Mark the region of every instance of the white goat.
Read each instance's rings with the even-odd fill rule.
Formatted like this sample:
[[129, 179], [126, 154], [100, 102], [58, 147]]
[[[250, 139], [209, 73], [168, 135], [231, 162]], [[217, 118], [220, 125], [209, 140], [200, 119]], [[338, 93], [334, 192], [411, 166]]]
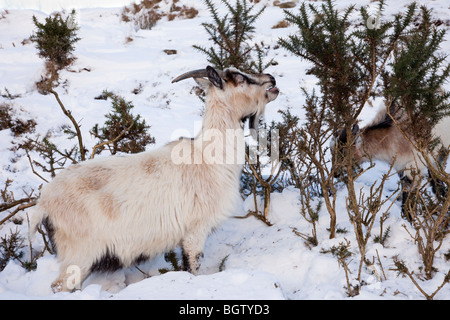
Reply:
[[[201, 132], [193, 139], [183, 139], [169, 143], [158, 150], [132, 155], [101, 158], [74, 165], [64, 170], [43, 189], [32, 219], [30, 231], [33, 235], [40, 222], [45, 226], [53, 244], [60, 264], [60, 275], [52, 285], [54, 292], [80, 288], [81, 284], [92, 271], [110, 271], [146, 260], [181, 244], [183, 255], [183, 269], [196, 274], [205, 241], [209, 233], [231, 214], [239, 198], [239, 181], [242, 163], [213, 163], [214, 152], [238, 153], [236, 139], [226, 139], [226, 131], [232, 129], [243, 133], [243, 121], [248, 117], [258, 118], [264, 111], [266, 104], [276, 98], [279, 92], [275, 85], [275, 80], [270, 74], [248, 75], [232, 67], [220, 72], [209, 66], [205, 69], [188, 72], [176, 78], [173, 82], [193, 77], [206, 91], [206, 106]], [[209, 130], [215, 130], [214, 141], [204, 138]], [[212, 142], [216, 146], [223, 143], [224, 148], [211, 151]], [[79, 271], [77, 277], [72, 277], [74, 269]], [[180, 154], [180, 150], [189, 152]]]

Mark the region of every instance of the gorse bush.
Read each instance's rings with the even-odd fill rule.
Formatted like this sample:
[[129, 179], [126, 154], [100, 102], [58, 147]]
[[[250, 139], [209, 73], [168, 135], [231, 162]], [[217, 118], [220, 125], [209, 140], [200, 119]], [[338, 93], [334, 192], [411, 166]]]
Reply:
[[[365, 7], [360, 8], [360, 18], [363, 23], [352, 24], [348, 18], [357, 10], [353, 5], [341, 12], [334, 7], [333, 1], [329, 0], [319, 6], [303, 3], [297, 14], [285, 10], [286, 20], [298, 28], [298, 32], [278, 41], [281, 47], [310, 63], [307, 73], [317, 77], [319, 94], [302, 89], [306, 95], [306, 123], [297, 136], [305, 142], [299, 145], [298, 152], [291, 155], [292, 167], [300, 167], [317, 177], [327, 210], [330, 214], [330, 238], [335, 236], [337, 182], [333, 178], [343, 166], [346, 170], [344, 182], [348, 191], [346, 203], [349, 218], [353, 225], [361, 259], [356, 279], [360, 284], [362, 265], [367, 263], [365, 256], [366, 248], [375, 220], [379, 218], [381, 226], [389, 216], [388, 211], [381, 213], [381, 207], [388, 199], [395, 198], [397, 190], [387, 198], [382, 195], [385, 182], [394, 174], [393, 165], [380, 181], [374, 183], [367, 192], [358, 191], [354, 183], [363, 171], [353, 171], [357, 165], [353, 153], [358, 131], [356, 125], [363, 108], [377, 99], [384, 99], [387, 115], [405, 136], [411, 137], [412, 148], [426, 160], [432, 179], [440, 181], [443, 190], [449, 190], [450, 177], [444, 168], [433, 166], [428, 152], [435, 144], [431, 143], [431, 129], [441, 119], [450, 114], [449, 93], [442, 88], [450, 73], [450, 65], [446, 61], [447, 55], [440, 53], [439, 49], [446, 31], [434, 25], [430, 10], [423, 6], [418, 9], [417, 3], [410, 3], [405, 13], [398, 13], [387, 21], [381, 20], [374, 24]], [[441, 246], [443, 239], [448, 235], [450, 196], [448, 191], [446, 195], [431, 197], [427, 192], [428, 180], [412, 193], [413, 198], [405, 208], [416, 231], [414, 238], [425, 267], [426, 278], [432, 278], [434, 256]], [[342, 144], [330, 154], [327, 142], [342, 128]], [[378, 8], [380, 14], [385, 10], [385, 1], [379, 1]], [[358, 294], [359, 290], [352, 290], [348, 294]], [[332, 167], [329, 159], [334, 159]]]
[[75, 11], [73, 10], [70, 15], [69, 15], [64, 19], [60, 13], [56, 13], [45, 18], [45, 23], [40, 23], [34, 15], [32, 18], [37, 30], [30, 38], [31, 41], [35, 43], [38, 50], [38, 55], [43, 58], [54, 63], [57, 70], [61, 69], [69, 65], [73, 61], [74, 57], [72, 54], [75, 48], [74, 45], [81, 39], [77, 37], [77, 32], [79, 28], [75, 22]]
[[[366, 102], [377, 96], [383, 96], [391, 110], [406, 112], [413, 123], [423, 123], [424, 116], [433, 126], [444, 116], [449, 115], [449, 92], [445, 92], [442, 88], [450, 73], [450, 65], [445, 62], [447, 56], [438, 51], [446, 30], [435, 28], [429, 10], [422, 6], [417, 14], [417, 4], [413, 3], [408, 6], [406, 13], [395, 15], [392, 20], [380, 23], [375, 26], [369, 23], [370, 18], [365, 7], [360, 8], [361, 19], [364, 23], [356, 29], [349, 21], [349, 16], [356, 10], [353, 5], [341, 13], [335, 8], [332, 1], [327, 1], [321, 8], [303, 3], [298, 14], [285, 11], [287, 21], [298, 27], [298, 33], [279, 40], [280, 45], [294, 54], [312, 63], [307, 73], [317, 76], [320, 90], [323, 95], [322, 101], [332, 113], [328, 120], [332, 122], [337, 121], [350, 127], [356, 120]], [[379, 11], [383, 11], [386, 3], [380, 0]]]
[[106, 120], [102, 128], [97, 124], [92, 128], [91, 132], [99, 141], [94, 150], [94, 153], [99, 153], [107, 147], [112, 155], [118, 152], [129, 153], [136, 153], [144, 151], [146, 145], [155, 143], [155, 139], [147, 132], [150, 127], [146, 123], [139, 115], [134, 116], [131, 112], [134, 107], [132, 103], [117, 95], [108, 91], [104, 91], [102, 95], [105, 98], [110, 98], [112, 102], [112, 112], [106, 115]]
[[[298, 15], [285, 10], [287, 21], [298, 27], [298, 33], [279, 40], [280, 45], [292, 53], [312, 63], [311, 67], [307, 70], [307, 74], [315, 75], [319, 81], [319, 86], [324, 95], [323, 102], [328, 104], [338, 118], [346, 117], [349, 111], [350, 100], [352, 96], [356, 95], [357, 90], [363, 76], [357, 58], [352, 51], [352, 40], [349, 36], [350, 25], [348, 18], [354, 7], [349, 8], [341, 15], [333, 6], [329, 0], [326, 4], [322, 4], [322, 11], [312, 5], [302, 4]], [[315, 18], [313, 19], [308, 13], [308, 8]]]
[[438, 123], [443, 117], [450, 115], [450, 92], [444, 90], [443, 86], [450, 76], [450, 63], [446, 62], [448, 55], [439, 51], [441, 43], [444, 41], [445, 29], [440, 29], [435, 26], [432, 19], [430, 10], [422, 6], [418, 15], [411, 16], [413, 12], [417, 11], [415, 3], [409, 6], [407, 17], [413, 16], [415, 23], [408, 28], [408, 33], [400, 37], [393, 54], [394, 58], [390, 62], [391, 70], [383, 73], [384, 86], [383, 90], [385, 98], [390, 101], [395, 109], [401, 108], [407, 115], [409, 120], [404, 127], [410, 127], [412, 132], [417, 133], [416, 140], [422, 138], [427, 139], [432, 127]]
[[14, 117], [14, 113], [13, 111], [12, 104], [4, 102], [0, 104], [0, 131], [6, 129], [10, 129], [14, 136], [19, 136], [34, 131], [36, 124], [35, 120], [31, 119], [23, 120], [17, 117]]
[[[76, 163], [87, 159], [86, 155], [88, 151], [83, 141], [83, 135], [78, 121], [76, 121], [71, 111], [66, 108], [59, 95], [54, 89], [59, 85], [59, 71], [70, 65], [75, 58], [73, 54], [76, 42], [80, 40], [77, 36], [78, 27], [75, 21], [75, 10], [64, 20], [59, 12], [46, 18], [44, 23], [40, 23], [34, 15], [33, 21], [38, 31], [30, 37], [36, 44], [38, 55], [46, 60], [47, 75], [38, 83], [38, 87], [44, 94], [52, 92], [65, 116], [71, 120], [74, 129], [67, 126], [64, 130], [69, 139], [77, 138], [79, 144], [68, 150], [60, 151], [46, 136], [43, 140], [35, 139], [29, 139], [28, 143], [23, 144], [23, 148], [28, 151], [37, 150], [50, 166], [49, 170], [46, 165], [34, 163], [55, 177], [55, 168], [51, 165], [58, 164], [63, 167], [67, 160]], [[113, 155], [118, 152], [133, 153], [144, 151], [146, 144], [154, 143], [154, 139], [146, 132], [149, 128], [145, 121], [140, 119], [140, 115], [134, 116], [130, 112], [134, 106], [119, 96], [109, 92], [104, 92], [103, 99], [111, 98], [113, 111], [106, 116], [105, 126], [101, 127], [97, 124], [92, 128], [91, 133], [100, 140], [93, 148], [91, 159], [107, 147]], [[152, 7], [159, 1], [151, 2]], [[58, 161], [57, 155], [61, 156]], [[150, 4], [145, 2], [146, 6]]]
[[249, 6], [247, 0], [236, 0], [234, 7], [227, 1], [221, 0], [229, 11], [223, 17], [219, 16], [216, 6], [211, 0], [204, 0], [211, 14], [212, 22], [202, 24], [208, 34], [213, 45], [208, 48], [196, 45], [193, 47], [206, 55], [209, 63], [221, 70], [233, 66], [245, 72], [254, 73], [260, 73], [274, 62], [271, 60], [267, 63], [263, 63], [264, 51], [263, 45], [254, 44], [250, 44], [255, 32], [255, 22], [265, 10], [265, 6], [258, 10], [255, 7], [255, 5]]
[[[307, 137], [331, 137], [341, 128], [345, 129], [348, 153], [342, 157], [336, 157], [350, 174], [356, 163], [352, 159], [351, 148], [355, 139], [352, 130], [364, 106], [377, 97], [384, 97], [387, 111], [397, 120], [402, 122], [408, 133], [418, 138], [431, 131], [431, 127], [449, 112], [448, 94], [441, 87], [448, 77], [449, 67], [445, 62], [443, 55], [438, 53], [439, 45], [442, 41], [444, 32], [432, 26], [429, 9], [422, 7], [417, 14], [417, 5], [413, 2], [404, 14], [396, 14], [391, 21], [382, 21], [375, 27], [367, 22], [369, 18], [366, 8], [362, 7], [359, 12], [363, 23], [356, 27], [349, 22], [349, 16], [356, 10], [353, 5], [341, 13], [333, 7], [333, 1], [328, 1], [319, 8], [311, 4], [302, 4], [298, 14], [286, 11], [286, 19], [298, 27], [298, 33], [279, 40], [280, 45], [294, 54], [310, 62], [312, 66], [306, 71], [317, 77], [320, 96], [303, 91], [307, 96]], [[327, 173], [322, 178], [335, 174], [339, 164], [334, 168], [329, 168], [326, 157], [311, 155], [311, 162], [320, 163]], [[350, 175], [347, 185], [351, 190], [355, 176]], [[384, 11], [385, 3], [380, 0], [379, 7], [380, 12]], [[329, 139], [321, 139], [324, 144]]]

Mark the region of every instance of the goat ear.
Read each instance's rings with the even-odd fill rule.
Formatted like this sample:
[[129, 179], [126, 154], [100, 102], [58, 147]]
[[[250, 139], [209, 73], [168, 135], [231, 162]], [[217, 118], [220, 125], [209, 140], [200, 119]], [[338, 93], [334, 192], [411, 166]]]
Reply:
[[352, 127], [352, 135], [353, 137], [357, 136], [355, 143], [356, 147], [359, 148], [362, 144], [362, 139], [360, 135], [358, 135], [360, 130], [359, 126], [358, 124], [354, 124]]
[[358, 134], [360, 129], [359, 130], [359, 126], [358, 124], [354, 124], [352, 127], [352, 135], [354, 135], [354, 136]]
[[223, 89], [223, 80], [215, 69], [209, 66], [207, 66], [206, 70], [209, 81], [216, 87]]

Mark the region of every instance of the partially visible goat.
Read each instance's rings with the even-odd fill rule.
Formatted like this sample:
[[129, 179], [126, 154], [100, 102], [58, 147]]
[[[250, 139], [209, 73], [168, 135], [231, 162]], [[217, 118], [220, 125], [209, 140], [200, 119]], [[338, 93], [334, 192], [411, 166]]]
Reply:
[[[408, 139], [408, 136], [412, 141], [412, 136], [406, 132], [404, 134], [395, 123], [389, 114], [385, 110], [381, 110], [373, 121], [362, 129], [356, 124], [352, 127], [352, 150], [354, 159], [357, 165], [370, 160], [379, 160], [392, 164], [394, 169], [399, 173], [405, 192], [403, 195], [403, 203], [405, 200], [409, 189], [415, 186], [411, 186], [414, 172], [422, 174], [426, 174], [427, 170], [424, 160]], [[450, 117], [445, 117], [434, 127], [432, 133], [434, 138], [440, 138], [440, 145], [434, 149], [437, 151], [430, 155], [431, 160], [436, 159], [435, 165], [444, 166], [443, 160], [447, 158], [440, 155], [436, 152], [442, 149], [447, 152], [450, 145]], [[332, 140], [330, 145], [333, 155], [333, 170], [337, 178], [346, 169], [345, 165], [337, 169], [336, 162], [341, 162], [343, 154], [343, 149], [347, 143], [347, 135], [346, 128], [338, 132]], [[433, 191], [436, 192], [435, 187], [433, 183]]]
[[[243, 120], [252, 117], [258, 118], [264, 111], [266, 104], [276, 98], [279, 92], [274, 77], [268, 74], [251, 75], [243, 73], [234, 68], [218, 71], [208, 66], [207, 68], [186, 73], [176, 78], [173, 82], [193, 77], [206, 91], [206, 106], [201, 132], [193, 139], [182, 139], [169, 143], [158, 150], [132, 155], [101, 158], [74, 165], [64, 170], [44, 188], [32, 218], [30, 232], [34, 233], [40, 222], [45, 226], [53, 244], [60, 264], [60, 275], [52, 285], [54, 291], [77, 289], [92, 271], [110, 271], [148, 259], [181, 244], [183, 256], [183, 269], [195, 274], [199, 266], [198, 260], [202, 255], [204, 243], [210, 231], [230, 216], [239, 198], [239, 182], [242, 165], [227, 154], [244, 151], [236, 149], [243, 143], [236, 143], [234, 134], [232, 139], [226, 139], [226, 130], [243, 131]], [[211, 157], [217, 156], [221, 152], [225, 153], [227, 162], [211, 161]], [[78, 277], [71, 277], [73, 270], [78, 270]], [[212, 143], [223, 148], [211, 148]], [[215, 134], [211, 142], [210, 130]]]

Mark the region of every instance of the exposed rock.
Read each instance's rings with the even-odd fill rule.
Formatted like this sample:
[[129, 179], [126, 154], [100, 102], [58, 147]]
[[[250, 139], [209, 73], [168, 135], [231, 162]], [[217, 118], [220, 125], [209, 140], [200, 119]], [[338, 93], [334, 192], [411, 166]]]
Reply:
[[172, 55], [177, 54], [177, 50], [173, 49], [164, 49], [166, 50], [162, 50], [168, 55]]
[[277, 6], [284, 9], [294, 8], [296, 6], [296, 2], [292, 1], [282, 2], [277, 0], [273, 2], [274, 6]]

